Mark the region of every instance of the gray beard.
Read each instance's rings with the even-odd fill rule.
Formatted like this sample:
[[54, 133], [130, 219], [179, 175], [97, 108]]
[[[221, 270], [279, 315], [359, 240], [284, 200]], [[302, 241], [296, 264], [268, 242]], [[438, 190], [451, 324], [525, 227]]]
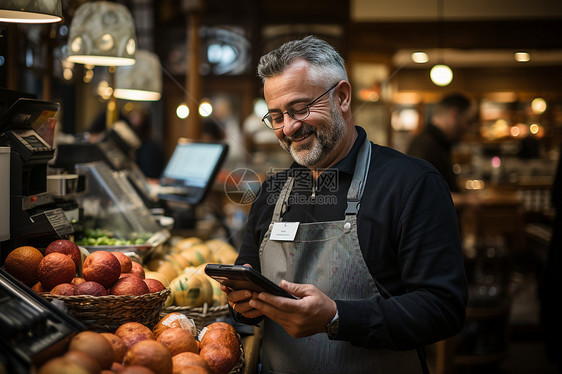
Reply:
[[[332, 107], [330, 111], [333, 127], [319, 131], [313, 127], [304, 123], [302, 127], [290, 138], [285, 136], [283, 141], [279, 141], [281, 146], [285, 151], [289, 152], [293, 159], [300, 165], [307, 167], [313, 167], [319, 163], [324, 158], [344, 139], [346, 132], [346, 125], [342, 115]], [[316, 132], [317, 142], [311, 144], [306, 146], [299, 146], [298, 149], [292, 146], [291, 138], [297, 138]]]

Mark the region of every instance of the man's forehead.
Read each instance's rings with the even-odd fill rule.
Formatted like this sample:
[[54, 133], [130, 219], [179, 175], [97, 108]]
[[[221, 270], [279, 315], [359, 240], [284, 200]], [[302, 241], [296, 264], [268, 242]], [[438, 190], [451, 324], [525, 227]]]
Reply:
[[269, 109], [277, 109], [303, 101], [307, 101], [313, 91], [313, 86], [301, 79], [292, 79], [288, 80], [279, 80], [275, 82], [271, 82], [272, 84], [264, 86], [264, 96]]

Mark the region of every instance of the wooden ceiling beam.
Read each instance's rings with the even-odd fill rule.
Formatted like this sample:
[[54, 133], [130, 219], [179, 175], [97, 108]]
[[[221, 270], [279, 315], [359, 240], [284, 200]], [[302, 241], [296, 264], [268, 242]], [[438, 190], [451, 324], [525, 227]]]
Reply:
[[[391, 52], [401, 49], [422, 48], [435, 48], [439, 47], [448, 48], [471, 49], [562, 49], [562, 20], [552, 20], [491, 21], [465, 22], [444, 22], [440, 24], [433, 22], [370, 22], [350, 23], [348, 30], [348, 41], [350, 50], [359, 51], [365, 50]], [[441, 40], [437, 34], [441, 32]]]

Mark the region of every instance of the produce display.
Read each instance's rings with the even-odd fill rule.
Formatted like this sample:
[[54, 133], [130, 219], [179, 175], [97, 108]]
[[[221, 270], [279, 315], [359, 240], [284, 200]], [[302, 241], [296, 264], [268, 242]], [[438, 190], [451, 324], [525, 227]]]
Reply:
[[177, 241], [166, 254], [162, 254], [149, 260], [146, 266], [150, 275], [167, 279], [171, 292], [164, 306], [200, 307], [206, 304], [210, 306], [221, 306], [226, 305], [226, 295], [220, 289], [217, 281], [206, 275], [204, 268], [207, 263], [214, 263], [233, 264], [238, 256], [237, 250], [227, 242], [221, 239], [213, 239], [205, 241], [196, 237], [189, 237]]
[[182, 373], [225, 374], [230, 372], [241, 363], [242, 353], [238, 336], [232, 325], [224, 322], [215, 322], [208, 325], [198, 335], [192, 320], [168, 314], [160, 320], [153, 330], [141, 324], [134, 322], [125, 323], [112, 332], [100, 333], [89, 331], [80, 332], [71, 339], [65, 352], [61, 356], [51, 358], [38, 368], [38, 374], [65, 373], [125, 373], [165, 374]]
[[145, 244], [148, 239], [154, 234], [152, 233], [135, 233], [135, 232], [128, 234], [124, 237], [106, 229], [97, 228], [95, 229], [85, 229], [82, 237], [75, 242], [79, 245], [90, 246], [111, 245], [109, 246], [132, 245], [140, 245]]
[[70, 240], [60, 239], [49, 244], [43, 254], [39, 249], [29, 246], [22, 246], [11, 251], [5, 260], [5, 270], [38, 293], [48, 292], [62, 296], [81, 295], [103, 296], [108, 295], [139, 295], [151, 292], [157, 292], [169, 287], [171, 292], [166, 302], [166, 306], [200, 307], [206, 304], [210, 306], [221, 306], [226, 304], [226, 295], [220, 290], [218, 282], [206, 275], [203, 269], [207, 263], [216, 263], [233, 264], [238, 254], [236, 250], [227, 242], [221, 239], [204, 240], [194, 237], [179, 239], [167, 253], [154, 257], [144, 266], [132, 260], [122, 252], [112, 252], [100, 250], [92, 252], [85, 256], [78, 245]]
[[[220, 290], [218, 282], [204, 274], [204, 268], [207, 263], [233, 264], [238, 255], [237, 251], [224, 240], [214, 239], [205, 241], [199, 238], [176, 238], [165, 252], [148, 259], [144, 266], [134, 261], [124, 253], [99, 250], [89, 252], [72, 241], [63, 239], [54, 241], [43, 251], [30, 246], [23, 246], [10, 251], [5, 262], [5, 270], [38, 293], [65, 296], [84, 295], [95, 296], [118, 295], [141, 295], [170, 289], [170, 294], [165, 304], [192, 308], [204, 306], [226, 306], [226, 295]], [[37, 370], [38, 374], [61, 373], [100, 373], [105, 372], [161, 374], [185, 373], [229, 373], [243, 361], [239, 338], [232, 326], [224, 322], [208, 323], [199, 334], [194, 321], [182, 313], [173, 312], [160, 319], [154, 326], [136, 322], [121, 323], [114, 331], [84, 331], [77, 334], [69, 343], [67, 352], [57, 357], [52, 357]]]
[[157, 279], [146, 280], [144, 269], [140, 264], [131, 260], [128, 256], [119, 252], [97, 251], [91, 253], [86, 256], [83, 262], [80, 248], [70, 240], [61, 239], [54, 241], [48, 245], [43, 254], [36, 248], [29, 246], [18, 247], [9, 253], [5, 262], [5, 270], [23, 283], [29, 286], [37, 293], [49, 293], [62, 296], [85, 295], [97, 296], [116, 295], [140, 295], [160, 291], [168, 287]]

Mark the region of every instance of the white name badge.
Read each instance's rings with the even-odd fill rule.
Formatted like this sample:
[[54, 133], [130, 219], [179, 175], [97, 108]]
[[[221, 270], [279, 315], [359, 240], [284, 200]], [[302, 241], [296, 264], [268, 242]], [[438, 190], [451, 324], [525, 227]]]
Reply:
[[299, 222], [275, 222], [273, 226], [270, 237], [270, 240], [283, 241], [293, 241], [296, 235], [299, 226]]

